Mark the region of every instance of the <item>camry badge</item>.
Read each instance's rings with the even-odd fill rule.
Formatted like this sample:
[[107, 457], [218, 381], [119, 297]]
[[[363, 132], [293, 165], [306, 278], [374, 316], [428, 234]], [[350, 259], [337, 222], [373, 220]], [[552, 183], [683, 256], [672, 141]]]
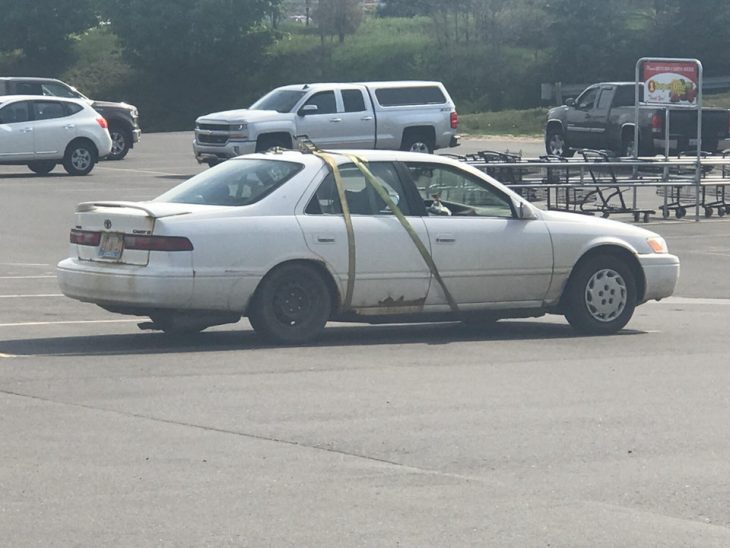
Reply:
[[112, 224], [111, 220], [107, 219], [104, 222], [104, 227], [107, 229], [111, 229], [112, 225]]

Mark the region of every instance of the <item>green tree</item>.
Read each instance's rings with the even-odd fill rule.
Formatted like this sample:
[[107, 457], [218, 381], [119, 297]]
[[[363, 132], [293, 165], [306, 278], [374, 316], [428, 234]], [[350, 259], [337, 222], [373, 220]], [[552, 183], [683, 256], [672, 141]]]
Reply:
[[338, 36], [339, 42], [343, 43], [346, 35], [355, 32], [358, 28], [363, 18], [362, 0], [319, 0], [315, 15], [315, 19], [318, 24], [322, 41], [324, 41], [324, 36]]
[[29, 73], [46, 76], [56, 76], [62, 72], [71, 60], [72, 35], [84, 32], [98, 23], [94, 0], [0, 0], [0, 51], [10, 52], [19, 51], [19, 72]]

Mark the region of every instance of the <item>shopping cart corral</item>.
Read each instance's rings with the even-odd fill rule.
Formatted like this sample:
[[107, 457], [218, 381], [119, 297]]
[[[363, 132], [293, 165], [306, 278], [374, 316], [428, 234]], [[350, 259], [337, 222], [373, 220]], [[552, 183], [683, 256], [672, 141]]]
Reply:
[[[573, 158], [542, 156], [536, 158], [525, 158], [515, 153], [502, 153], [489, 150], [461, 156], [449, 155], [480, 169], [513, 189], [532, 202], [541, 202], [546, 208], [607, 217], [614, 214], [630, 214], [635, 221], [647, 221], [659, 211], [664, 219], [673, 213], [678, 218], [684, 217], [692, 208], [708, 217], [716, 213], [721, 217], [730, 212], [730, 205], [726, 199], [726, 188], [730, 183], [730, 150], [717, 154], [702, 153], [698, 161], [697, 152], [681, 154], [675, 157], [617, 157], [605, 150], [582, 149]], [[664, 202], [652, 208], [657, 195], [664, 197]]]

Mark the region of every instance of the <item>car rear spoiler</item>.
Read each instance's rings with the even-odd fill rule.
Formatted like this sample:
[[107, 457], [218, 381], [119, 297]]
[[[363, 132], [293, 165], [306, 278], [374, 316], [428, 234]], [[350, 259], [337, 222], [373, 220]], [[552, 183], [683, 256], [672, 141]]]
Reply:
[[161, 204], [156, 207], [143, 205], [137, 202], [119, 201], [101, 201], [97, 202], [83, 202], [78, 204], [76, 208], [77, 213], [91, 212], [99, 208], [124, 208], [135, 209], [143, 211], [150, 217], [154, 219], [179, 215], [183, 215], [191, 213], [191, 211], [179, 210], [166, 212], [165, 207]]

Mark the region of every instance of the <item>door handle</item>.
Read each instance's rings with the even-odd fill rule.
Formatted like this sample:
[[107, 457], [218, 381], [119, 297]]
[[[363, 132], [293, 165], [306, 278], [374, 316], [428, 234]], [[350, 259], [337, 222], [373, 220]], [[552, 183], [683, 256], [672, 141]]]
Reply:
[[20, 131], [23, 133], [29, 133], [33, 131], [33, 128], [31, 127], [25, 127], [27, 128], [22, 128]]
[[316, 237], [317, 242], [320, 243], [335, 243], [336, 240], [334, 236], [331, 236], [321, 235]]
[[449, 234], [443, 234], [441, 235], [437, 235], [436, 237], [436, 241], [440, 243], [454, 243], [456, 240], [454, 236]]
[[331, 121], [329, 122], [333, 123], [337, 123], [342, 122], [342, 119], [340, 118], [334, 118], [329, 120]]
[[372, 121], [374, 119], [373, 116], [366, 116], [362, 118], [361, 117], [361, 121]]
[[75, 128], [75, 124], [68, 124], [63, 126], [65, 130], [66, 129], [73, 129]]

